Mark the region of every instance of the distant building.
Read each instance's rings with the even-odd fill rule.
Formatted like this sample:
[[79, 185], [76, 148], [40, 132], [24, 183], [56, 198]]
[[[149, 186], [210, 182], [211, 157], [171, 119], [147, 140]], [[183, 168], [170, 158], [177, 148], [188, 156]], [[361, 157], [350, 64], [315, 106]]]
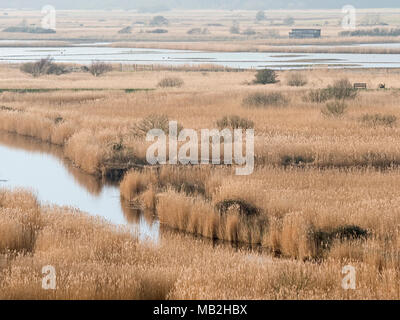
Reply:
[[301, 39], [306, 38], [320, 38], [321, 36], [321, 29], [292, 29], [292, 30], [289, 34], [289, 38]]

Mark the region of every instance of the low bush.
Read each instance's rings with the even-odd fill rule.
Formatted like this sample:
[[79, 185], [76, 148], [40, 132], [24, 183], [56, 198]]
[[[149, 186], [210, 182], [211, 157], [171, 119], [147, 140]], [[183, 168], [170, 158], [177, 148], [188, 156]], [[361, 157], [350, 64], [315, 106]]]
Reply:
[[240, 30], [239, 26], [231, 26], [230, 29], [230, 33], [233, 34], [240, 34]]
[[339, 117], [343, 116], [347, 108], [347, 104], [346, 104], [342, 101], [336, 100], [332, 102], [328, 102], [325, 106], [321, 111], [324, 116], [331, 117]]
[[254, 128], [254, 122], [248, 119], [239, 117], [240, 116], [233, 115], [231, 116], [226, 116], [216, 122], [219, 129], [231, 128], [232, 129], [247, 129]]
[[183, 86], [184, 82], [181, 78], [175, 77], [166, 77], [159, 81], [158, 85], [156, 86], [164, 88], [173, 87], [179, 87]]
[[[132, 130], [133, 135], [137, 137], [145, 137], [150, 130], [155, 129], [160, 129], [167, 133], [169, 132], [169, 117], [163, 114], [159, 115], [160, 114], [152, 114], [136, 123], [133, 127]], [[183, 129], [182, 126], [178, 124], [178, 132], [179, 132]]]
[[303, 98], [303, 100], [307, 102], [320, 103], [326, 102], [326, 101], [330, 99], [328, 91], [325, 89], [316, 89], [314, 90], [310, 90]]
[[296, 72], [297, 73], [289, 73], [288, 77], [287, 78], [287, 85], [295, 87], [298, 87], [306, 85], [308, 81], [307, 80], [306, 76], [304, 74]]
[[164, 29], [155, 29], [151, 30], [147, 30], [146, 33], [152, 33], [159, 34], [168, 33], [168, 30]]
[[288, 100], [284, 95], [279, 92], [271, 92], [267, 93], [261, 92], [258, 92], [250, 94], [243, 100], [243, 105], [250, 107], [255, 107], [278, 106], [283, 106], [287, 105], [288, 101]]
[[277, 82], [277, 76], [275, 71], [270, 69], [265, 69], [257, 71], [255, 78], [256, 76], [256, 78], [253, 83], [258, 84], [272, 84]]
[[255, 35], [256, 33], [257, 32], [253, 29], [249, 27], [250, 28], [245, 29], [242, 33], [244, 35]]
[[332, 85], [328, 86], [327, 88], [311, 90], [304, 96], [303, 100], [308, 102], [321, 103], [325, 102], [331, 99], [342, 100], [351, 99], [355, 99], [358, 93], [356, 89], [354, 89], [351, 83], [346, 79], [342, 79], [337, 81]]
[[281, 157], [281, 164], [284, 166], [302, 166], [313, 162], [314, 160], [313, 158], [309, 156], [295, 155], [285, 155]]
[[133, 30], [134, 29], [130, 26], [126, 26], [128, 27], [125, 27], [118, 31], [119, 34], [131, 34]]
[[164, 26], [169, 25], [169, 23], [168, 19], [163, 16], [154, 16], [150, 22], [150, 25], [153, 26]]
[[360, 120], [367, 125], [372, 126], [386, 126], [391, 127], [396, 123], [397, 119], [397, 117], [393, 115], [373, 114], [366, 114], [362, 116]]
[[97, 77], [102, 75], [108, 72], [112, 71], [112, 65], [104, 62], [98, 61], [94, 61], [88, 68], [89, 72], [94, 76]]
[[333, 98], [339, 100], [350, 99], [354, 99], [357, 95], [358, 91], [354, 89], [352, 85], [348, 79], [340, 79], [335, 82], [332, 86], [328, 86], [327, 90], [329, 98]]
[[42, 75], [61, 75], [67, 73], [69, 73], [69, 70], [63, 65], [58, 64], [54, 63], [52, 58], [51, 57], [47, 57], [39, 60], [35, 62], [31, 62], [25, 63], [21, 65], [20, 69], [22, 72], [30, 74], [35, 77], [38, 77]]
[[313, 232], [313, 238], [315, 242], [317, 248], [324, 250], [330, 248], [334, 240], [344, 241], [359, 240], [364, 240], [369, 236], [368, 231], [358, 226], [352, 225], [347, 225], [343, 226], [340, 226], [334, 229], [318, 230]]

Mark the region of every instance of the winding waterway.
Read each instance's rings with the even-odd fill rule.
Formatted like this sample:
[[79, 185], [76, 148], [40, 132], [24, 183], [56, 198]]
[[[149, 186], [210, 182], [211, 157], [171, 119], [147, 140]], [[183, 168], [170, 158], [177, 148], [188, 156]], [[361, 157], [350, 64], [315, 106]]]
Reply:
[[21, 188], [32, 190], [44, 206], [47, 204], [72, 207], [93, 215], [99, 216], [116, 225], [127, 225], [133, 232], [137, 233], [142, 241], [150, 240], [155, 242], [159, 241], [159, 223], [151, 215], [145, 214], [139, 210], [133, 209], [121, 201], [118, 186], [102, 181], [91, 175], [87, 174], [76, 168], [64, 158], [62, 148], [32, 139], [0, 131], [0, 188], [6, 188], [10, 189]]

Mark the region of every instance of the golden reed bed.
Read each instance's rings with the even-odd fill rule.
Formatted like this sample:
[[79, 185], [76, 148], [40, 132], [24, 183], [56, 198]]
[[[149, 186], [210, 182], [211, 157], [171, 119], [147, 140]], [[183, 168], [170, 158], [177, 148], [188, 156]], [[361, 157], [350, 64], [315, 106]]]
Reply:
[[[279, 72], [280, 83], [264, 86], [250, 85], [254, 72], [202, 72], [166, 71], [114, 72], [96, 79], [85, 73], [77, 73], [33, 79], [12, 66], [1, 66], [0, 88], [60, 88], [54, 92], [2, 92], [0, 96], [0, 126], [3, 130], [33, 137], [62, 146], [64, 155], [85, 171], [98, 175], [105, 163], [125, 163], [144, 159], [148, 144], [134, 134], [137, 123], [154, 114], [164, 114], [189, 129], [214, 128], [224, 116], [235, 115], [253, 122], [256, 135], [256, 170], [250, 177], [235, 177], [228, 168], [162, 167], [157, 174], [145, 171], [128, 173], [121, 184], [121, 195], [128, 200], [138, 202], [158, 216], [162, 225], [209, 238], [257, 244], [269, 249], [272, 255], [238, 251], [224, 247], [214, 248], [205, 241], [186, 236], [169, 236], [156, 247], [139, 244], [125, 232], [67, 209], [40, 207], [29, 193], [3, 191], [0, 198], [2, 270], [0, 284], [0, 296], [6, 298], [114, 298], [284, 298], [292, 299], [399, 298], [399, 240], [398, 183], [400, 151], [398, 147], [399, 129], [397, 122], [370, 121], [377, 114], [398, 117], [398, 70], [309, 70], [302, 72], [308, 83], [300, 88], [286, 85], [292, 72]], [[311, 89], [325, 88], [343, 77], [353, 82], [367, 82], [369, 90], [360, 92], [355, 99], [346, 101], [347, 107], [341, 117], [326, 117], [321, 111], [326, 104], [310, 102], [304, 99]], [[286, 104], [253, 108], [243, 104], [244, 99], [254, 92], [268, 93], [277, 92], [285, 96]], [[60, 288], [54, 292], [45, 292], [40, 288], [41, 267], [53, 263], [60, 271]], [[357, 291], [347, 292], [341, 288], [342, 267], [349, 264], [357, 268]], [[166, 76], [182, 78], [184, 85], [179, 88], [158, 88], [157, 83]], [[339, 231], [351, 226], [367, 232], [361, 237], [342, 237]], [[257, 210], [257, 216], [243, 216], [242, 203]], [[154, 91], [127, 93], [126, 88], [154, 88]], [[103, 90], [73, 92], [71, 88], [97, 88]], [[221, 211], [221, 205], [230, 199], [237, 202]], [[385, 83], [388, 90], [377, 90], [379, 83]]]

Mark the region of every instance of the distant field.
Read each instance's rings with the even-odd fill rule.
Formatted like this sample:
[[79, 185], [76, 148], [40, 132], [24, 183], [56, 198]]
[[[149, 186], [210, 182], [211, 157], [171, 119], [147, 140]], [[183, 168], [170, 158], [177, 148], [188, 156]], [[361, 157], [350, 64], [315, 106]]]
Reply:
[[[242, 41], [269, 44], [288, 44], [288, 33], [293, 28], [321, 28], [323, 38], [312, 43], [318, 43], [339, 42], [344, 39], [337, 38], [339, 32], [343, 31], [341, 24], [343, 14], [340, 7], [338, 10], [278, 11], [266, 11], [266, 20], [256, 21], [256, 11], [179, 11], [175, 10], [156, 14], [145, 14], [132, 11], [57, 11], [57, 34], [29, 34], [0, 32], [0, 39], [29, 39], [87, 41], [136, 41], [144, 41], [194, 42], [215, 41], [232, 42]], [[376, 27], [393, 28], [400, 26], [400, 9], [365, 9], [357, 11], [358, 28], [372, 28]], [[8, 10], [6, 16], [4, 9], [0, 13], [0, 29], [18, 25], [24, 20], [28, 26], [40, 26], [42, 16], [40, 11], [24, 11]], [[157, 15], [162, 15], [169, 21], [169, 25], [150, 25], [151, 19]], [[126, 27], [132, 27], [132, 34], [121, 34], [117, 32]], [[147, 32], [158, 28], [167, 30], [169, 33], [159, 34]], [[235, 23], [238, 27], [240, 34], [231, 34], [230, 29]], [[288, 16], [294, 19], [294, 25], [285, 25], [285, 20]], [[295, 44], [311, 42], [307, 41], [294, 41]], [[197, 31], [193, 32], [196, 28], [201, 30], [199, 35]], [[369, 41], [367, 36], [363, 41]], [[192, 29], [192, 34], [187, 33]]]

